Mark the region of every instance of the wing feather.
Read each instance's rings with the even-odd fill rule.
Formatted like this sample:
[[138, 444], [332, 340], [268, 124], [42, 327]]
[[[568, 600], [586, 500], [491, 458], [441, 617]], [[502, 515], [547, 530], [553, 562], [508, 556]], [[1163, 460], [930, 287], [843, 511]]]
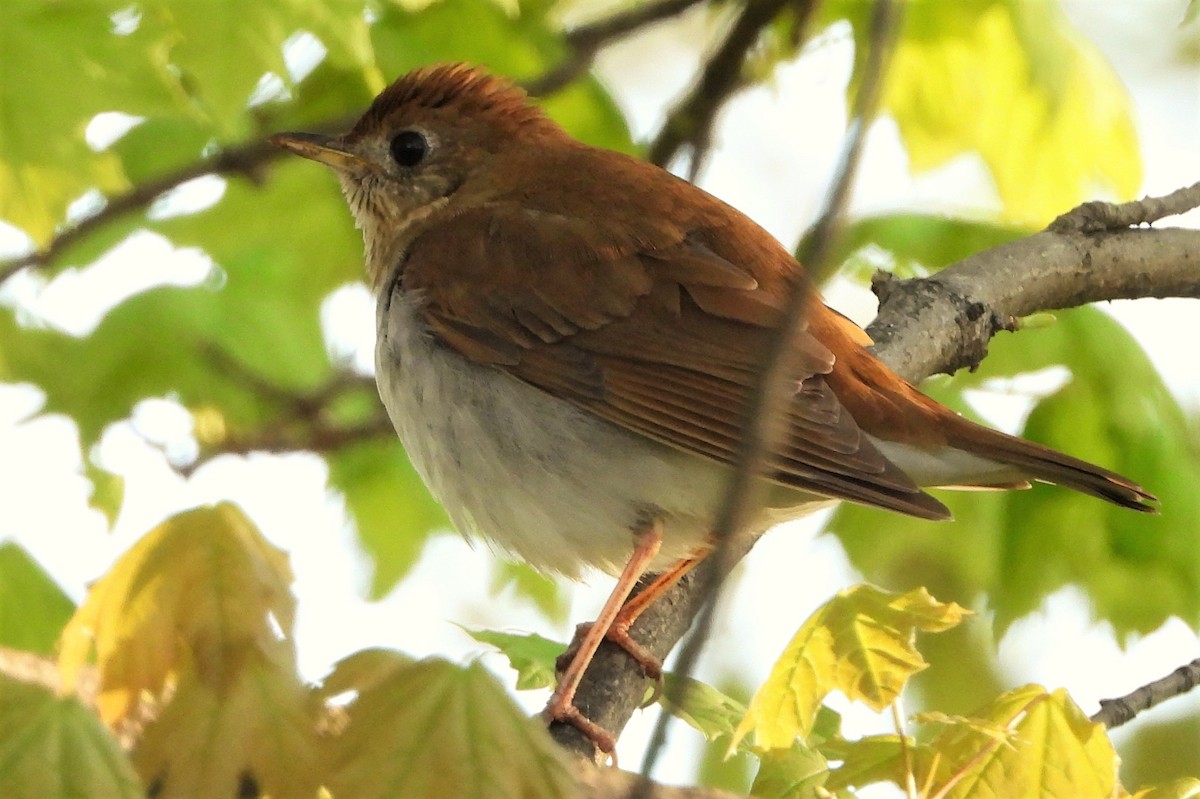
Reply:
[[[606, 231], [572, 217], [510, 204], [492, 204], [458, 214], [427, 229], [412, 242], [402, 268], [404, 289], [423, 293], [428, 327], [444, 344], [471, 360], [505, 369], [526, 382], [627, 429], [725, 465], [735, 461], [746, 404], [758, 364], [781, 310], [779, 281], [763, 283], [764, 272], [743, 268], [708, 245], [712, 232], [665, 229], [656, 242]], [[769, 479], [792, 488], [934, 518], [945, 517], [945, 508], [922, 491], [869, 441], [824, 378], [835, 366], [834, 354], [807, 329], [794, 342], [792, 375], [796, 390], [788, 412], [788, 434], [769, 459]]]

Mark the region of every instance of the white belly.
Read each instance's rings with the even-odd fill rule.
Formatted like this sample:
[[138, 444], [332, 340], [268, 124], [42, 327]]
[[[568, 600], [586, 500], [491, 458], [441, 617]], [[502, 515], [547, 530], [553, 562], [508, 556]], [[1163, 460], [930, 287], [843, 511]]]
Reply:
[[612, 573], [620, 570], [632, 550], [634, 531], [652, 517], [663, 519], [665, 547], [652, 568], [660, 569], [691, 552], [706, 540], [713, 508], [722, 496], [729, 469], [638, 436], [556, 399], [498, 369], [476, 365], [432, 339], [418, 320], [414, 299], [397, 291], [379, 302], [376, 366], [380, 396], [416, 470], [462, 532], [477, 535], [539, 568], [575, 577], [583, 566], [594, 566]]

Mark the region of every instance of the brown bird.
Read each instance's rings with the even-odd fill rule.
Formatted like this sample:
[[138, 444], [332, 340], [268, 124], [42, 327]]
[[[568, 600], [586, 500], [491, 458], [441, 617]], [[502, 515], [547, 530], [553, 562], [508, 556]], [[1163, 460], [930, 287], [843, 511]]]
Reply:
[[[618, 585], [563, 676], [545, 714], [576, 725], [608, 752], [615, 741], [573, 707], [573, 692], [603, 637], [620, 642], [653, 676], [661, 666], [628, 637], [629, 625], [646, 606], [708, 552], [710, 526], [738, 444], [743, 411], [763, 351], [801, 267], [788, 251], [744, 214], [654, 165], [575, 141], [511, 84], [466, 65], [444, 65], [413, 71], [384, 90], [350, 131], [335, 138], [290, 132], [272, 137], [275, 144], [333, 168], [365, 241], [367, 275], [377, 297], [377, 382], [382, 399], [416, 469], [463, 533], [476, 533], [540, 569], [576, 577], [585, 566], [620, 574]], [[1057, 484], [1142, 512], [1155, 498], [1125, 477], [1058, 452], [972, 423], [922, 394], [872, 355], [866, 333], [812, 294], [794, 352], [793, 392], [782, 443], [769, 455], [769, 500], [746, 535], [839, 498], [928, 519], [949, 519], [948, 509], [920, 486], [1019, 488], [1034, 480]], [[646, 572], [663, 575], [629, 604], [625, 604], [636, 581]]]

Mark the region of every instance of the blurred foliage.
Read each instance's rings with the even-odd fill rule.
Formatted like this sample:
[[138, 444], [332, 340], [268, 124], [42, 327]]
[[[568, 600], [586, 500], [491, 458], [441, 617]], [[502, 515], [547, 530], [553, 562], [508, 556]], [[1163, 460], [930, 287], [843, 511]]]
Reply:
[[[1101, 188], [1116, 198], [1130, 198], [1142, 183], [1142, 169], [1130, 98], [1119, 78], [1093, 45], [1077, 32], [1053, 0], [913, 0], [905, 5], [902, 30], [884, 83], [882, 109], [896, 121], [914, 172], [932, 169], [968, 152], [980, 157], [991, 173], [1008, 219], [1041, 226]], [[849, 19], [858, 45], [867, 41], [870, 4], [847, 0], [834, 0], [822, 12], [830, 19]], [[858, 47], [852, 91], [856, 90], [864, 64], [864, 48]]]
[[0, 646], [46, 655], [52, 654], [57, 639], [74, 609], [74, 604], [20, 545], [12, 542], [2, 542], [0, 546]]
[[[345, 124], [394, 76], [431, 61], [468, 60], [523, 81], [541, 77], [572, 54], [555, 0], [401, 2], [390, 0], [281, 0], [224, 6], [180, 0], [9, 1], [0, 13], [0, 217], [41, 251], [86, 216], [127, 202], [128, 211], [63, 244], [25, 285], [34, 294], [93, 264], [142, 231], [210, 260], [208, 276], [192, 285], [154, 285], [106, 309], [96, 328], [78, 336], [56, 328], [0, 285], [0, 382], [32, 384], [45, 396], [39, 414], [64, 414], [76, 424], [93, 506], [113, 523], [132, 475], [113, 474], [94, 458], [100, 436], [146, 398], [169, 398], [192, 412], [201, 457], [260, 449], [318, 451], [374, 568], [368, 594], [382, 597], [406, 575], [446, 519], [396, 444], [371, 386], [335, 354], [319, 311], [332, 292], [361, 279], [361, 245], [332, 178], [307, 164], [275, 162], [262, 139], [275, 130]], [[559, 795], [565, 786], [560, 758], [481, 670], [376, 651], [352, 654], [320, 689], [303, 684], [295, 672], [287, 559], [232, 505], [181, 513], [145, 536], [97, 583], [68, 626], [73, 604], [23, 548], [0, 542], [0, 646], [48, 656], [58, 636], [63, 679], [85, 686], [96, 668], [98, 710], [0, 675], [0, 794], [14, 797], [141, 796], [131, 762], [158, 797], [262, 789], [274, 796], [309, 796], [321, 780], [358, 796], [388, 795], [416, 768], [429, 781], [404, 795], [453, 795], [473, 773], [539, 796]], [[1069, 369], [1070, 381], [1034, 405], [1025, 434], [1131, 475], [1156, 490], [1171, 514], [1147, 519], [1060, 490], [947, 497], [960, 522], [937, 527], [845, 506], [831, 525], [858, 567], [873, 581], [906, 593], [922, 585], [944, 599], [991, 611], [1001, 631], [1063, 585], [1078, 584], [1120, 636], [1152, 630], [1172, 615], [1200, 624], [1200, 547], [1187, 522], [1200, 516], [1193, 436], [1143, 354], [1109, 318], [1087, 310], [1062, 314], [1057, 325], [997, 339], [981, 371], [933, 385], [936, 395], [964, 410], [963, 391], [1054, 365]], [[1125, 198], [1137, 189], [1142, 171], [1128, 95], [1112, 71], [1049, 0], [914, 0], [909, 6], [883, 96], [916, 172], [968, 154], [985, 163], [1003, 205], [1003, 219], [974, 220], [901, 214], [857, 221], [840, 246], [846, 273], [861, 278], [882, 263], [900, 274], [920, 274], [1013, 238], [1100, 190]], [[811, 796], [819, 785], [843, 795], [864, 781], [903, 779], [900, 735], [846, 741], [819, 698], [836, 687], [866, 696], [882, 654], [919, 666], [909, 630], [880, 624], [884, 647], [826, 647], [819, 677], [805, 686], [804, 723], [777, 735], [778, 750], [745, 743], [729, 783], [757, 762], [756, 789], [764, 796]], [[920, 752], [980, 752], [1015, 707], [1028, 711], [1009, 735], [1026, 735], [1032, 722], [1064, 734], [1026, 747], [1063, 774], [1085, 761], [1103, 773], [1109, 753], [1063, 696], [1023, 688], [1002, 698], [984, 624], [978, 620], [929, 643], [930, 678], [917, 677], [923, 695], [948, 713], [984, 707], [969, 720], [947, 717], [941, 744], [923, 744], [914, 762], [938, 771]], [[624, 116], [602, 84], [586, 74], [542, 101], [553, 117], [587, 142], [636, 154]], [[672, 711], [724, 748], [746, 715], [741, 704], [708, 686], [690, 682]], [[514, 593], [556, 620], [566, 617], [564, 590], [521, 564], [501, 563], [494, 570], [493, 591]], [[476, 632], [508, 655], [526, 688], [552, 681], [554, 642]], [[760, 82], [804, 47], [791, 9], [767, 29], [744, 74]], [[1016, 797], [1020, 772], [1000, 745], [981, 766], [979, 786]], [[862, 44], [868, 3], [826, 2], [809, 40], [845, 20]], [[213, 203], [191, 208], [186, 185], [162, 198], [157, 188], [203, 174], [220, 163]], [[139, 734], [129, 760], [115, 740], [168, 684], [174, 697]], [[862, 627], [825, 616], [807, 634], [861, 636]], [[354, 689], [358, 698], [334, 721], [327, 717], [329, 693]], [[338, 745], [325, 752], [316, 735], [341, 723]], [[881, 704], [909, 677], [891, 673]], [[876, 604], [854, 611], [878, 622], [886, 613]], [[760, 700], [756, 724], [780, 722]]]

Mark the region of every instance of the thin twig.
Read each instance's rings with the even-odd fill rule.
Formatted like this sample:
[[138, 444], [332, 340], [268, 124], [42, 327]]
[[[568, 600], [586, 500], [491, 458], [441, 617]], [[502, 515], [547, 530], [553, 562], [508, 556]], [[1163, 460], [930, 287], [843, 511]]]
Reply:
[[1185, 213], [1200, 206], [1200, 181], [1188, 187], [1182, 188], [1161, 197], [1145, 197], [1140, 200], [1117, 204], [1097, 201], [1085, 203], [1055, 219], [1047, 228], [1051, 232], [1064, 234], [1071, 233], [1092, 233], [1152, 223], [1164, 218]]
[[[695, 86], [672, 111], [651, 146], [647, 160], [665, 167], [686, 144], [692, 146], [692, 160], [689, 172], [694, 178], [707, 150], [713, 124], [718, 111], [729, 98], [747, 84], [743, 68], [749, 52], [759, 40], [763, 31], [792, 0], [748, 0], [723, 42], [707, 61]], [[801, 27], [805, 27], [816, 5], [815, 0], [806, 0], [800, 7]]]
[[261, 180], [261, 170], [265, 165], [279, 156], [281, 151], [261, 140], [257, 140], [226, 149], [213, 156], [187, 165], [159, 177], [137, 184], [127, 192], [108, 199], [104, 206], [94, 213], [58, 233], [44, 249], [4, 262], [0, 262], [0, 284], [26, 267], [39, 267], [49, 265], [67, 249], [96, 230], [126, 215], [147, 207], [165, 193], [191, 180], [210, 174], [241, 174], [255, 181]]
[[597, 53], [605, 46], [622, 37], [679, 15], [703, 2], [705, 0], [661, 0], [618, 12], [607, 18], [572, 29], [566, 33], [565, 38], [572, 54], [564, 61], [541, 76], [525, 83], [526, 90], [533, 96], [544, 96], [556, 92], [577, 78], [590, 67]]
[[[811, 284], [804, 271], [799, 271], [781, 323], [767, 347], [761, 369], [748, 400], [733, 473], [715, 518], [712, 535], [717, 543], [703, 574], [696, 576], [704, 599], [692, 632], [684, 643], [674, 669], [678, 675], [689, 676], [710, 633], [721, 584], [746, 548], [732, 545], [738, 532], [745, 529], [757, 497], [755, 490], [779, 432], [776, 428], [792, 392], [788, 378], [791, 365], [788, 356], [804, 322], [805, 311], [812, 297]], [[876, 0], [872, 10], [869, 56], [841, 161], [841, 169], [827, 199], [826, 207], [809, 238], [808, 262], [819, 274], [829, 254], [853, 180], [865, 132], [877, 109], [878, 92], [900, 25], [900, 4], [894, 0]], [[642, 771], [649, 776], [665, 744], [669, 716], [662, 714], [655, 725]]]
[[246, 455], [257, 453], [283, 454], [297, 452], [328, 454], [351, 445], [375, 439], [394, 441], [396, 434], [389, 418], [382, 411], [364, 421], [348, 425], [334, 425], [321, 421], [314, 421], [295, 430], [291, 425], [280, 423], [270, 425], [245, 436], [228, 436], [217, 445], [205, 448], [195, 460], [175, 470], [183, 476], [189, 476], [206, 463], [222, 455]]
[[1150, 708], [1167, 699], [1184, 694], [1200, 685], [1200, 657], [1176, 669], [1166, 676], [1141, 687], [1121, 698], [1100, 700], [1101, 709], [1089, 719], [1094, 722], [1100, 723], [1111, 729], [1129, 722], [1141, 712]]

